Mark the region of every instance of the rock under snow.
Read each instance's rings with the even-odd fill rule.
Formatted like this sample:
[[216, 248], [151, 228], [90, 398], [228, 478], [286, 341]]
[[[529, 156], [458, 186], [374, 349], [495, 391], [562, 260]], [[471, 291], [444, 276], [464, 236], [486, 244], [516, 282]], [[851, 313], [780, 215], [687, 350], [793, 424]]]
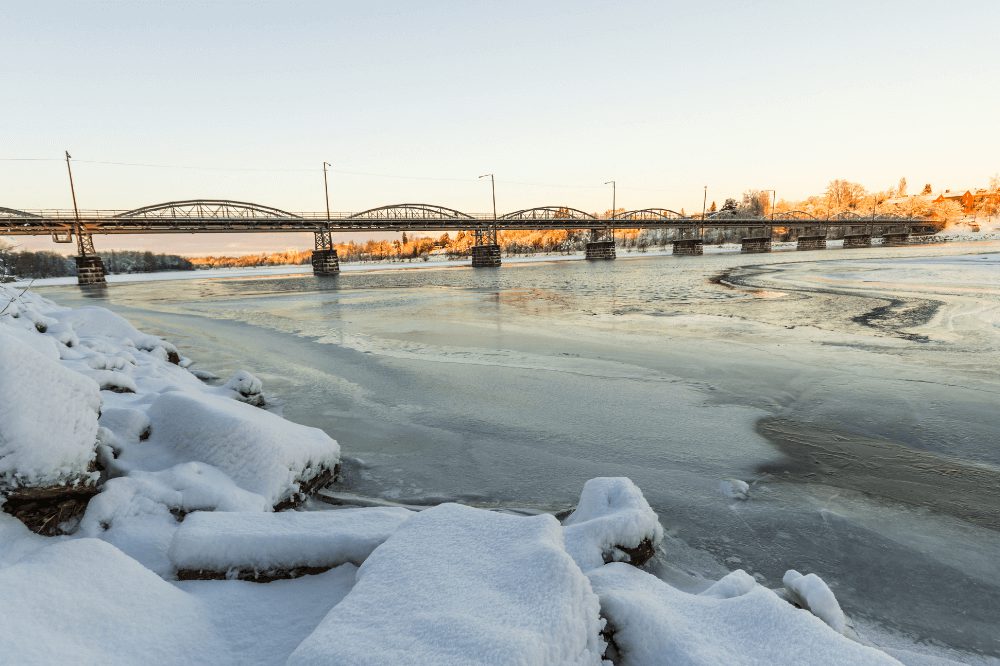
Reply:
[[783, 577], [783, 584], [794, 602], [801, 607], [811, 612], [822, 620], [837, 632], [843, 633], [846, 628], [846, 618], [834, 594], [823, 580], [814, 573], [803, 575], [795, 570], [788, 570]]
[[719, 664], [800, 665], [863, 666], [900, 663], [884, 653], [852, 641], [833, 630], [812, 614], [794, 607], [763, 586], [752, 584], [746, 574], [731, 573], [701, 595], [683, 592], [641, 570], [619, 563], [613, 563], [588, 572], [594, 590], [599, 595], [602, 611], [613, 631], [613, 641], [620, 655], [619, 666], [656, 666], [675, 664], [715, 666]]
[[262, 384], [261, 380], [252, 374], [244, 370], [240, 370], [233, 374], [225, 384], [223, 388], [235, 395], [232, 396], [243, 402], [259, 407], [263, 406], [266, 403], [262, 393]]
[[563, 549], [560, 526], [552, 516], [518, 517], [446, 503], [416, 514], [372, 553], [358, 571], [356, 585], [292, 654], [287, 664], [294, 666], [310, 664], [362, 666], [368, 664], [600, 664], [604, 646], [598, 634], [602, 628], [597, 601], [586, 578]]
[[0, 661], [11, 664], [167, 664], [228, 663], [225, 647], [211, 630], [210, 617], [196, 599], [174, 587], [112, 546], [96, 539], [77, 539], [49, 545], [5, 568], [0, 568], [0, 608], [4, 608], [0, 636]]
[[180, 579], [236, 578], [265, 581], [321, 571], [346, 563], [360, 564], [414, 513], [404, 508], [357, 508], [309, 512], [289, 511], [274, 513], [198, 512], [188, 515], [175, 534], [168, 553]]
[[0, 328], [0, 491], [26, 486], [33, 487], [84, 484], [92, 484], [98, 477], [91, 467], [96, 458], [95, 449], [101, 400], [98, 387], [94, 381], [68, 369]]
[[719, 483], [719, 488], [722, 495], [730, 499], [745, 500], [749, 498], [750, 485], [743, 481], [738, 479], [724, 479]]
[[125, 464], [138, 459], [150, 465], [157, 455], [161, 468], [184, 461], [196, 460], [213, 465], [231, 477], [240, 487], [263, 496], [274, 506], [295, 503], [309, 486], [332, 480], [340, 455], [339, 444], [321, 430], [293, 423], [269, 412], [235, 401], [207, 393], [194, 394], [180, 391], [170, 391], [157, 397], [148, 410], [152, 433], [147, 441], [123, 454]]
[[587, 571], [611, 561], [623, 561], [639, 566], [652, 557], [663, 536], [663, 529], [656, 514], [651, 508], [639, 489], [630, 479], [622, 477], [593, 478], [585, 483], [576, 510], [563, 521], [566, 548], [582, 570]]

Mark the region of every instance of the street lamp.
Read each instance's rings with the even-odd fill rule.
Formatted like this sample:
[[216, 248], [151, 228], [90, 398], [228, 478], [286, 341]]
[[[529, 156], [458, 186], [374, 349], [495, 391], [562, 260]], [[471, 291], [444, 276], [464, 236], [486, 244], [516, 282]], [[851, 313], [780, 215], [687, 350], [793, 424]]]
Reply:
[[495, 186], [495, 179], [493, 173], [490, 173], [479, 176], [479, 179], [489, 177], [491, 182], [491, 186], [493, 209], [493, 218], [495, 222], [497, 218], [496, 209]]
[[[616, 183], [616, 180], [607, 181], [603, 184], [612, 184], [612, 199], [611, 220], [615, 217], [617, 208], [616, 207]], [[613, 243], [615, 239], [614, 228], [612, 225], [611, 230], [611, 237]]]
[[770, 192], [772, 195], [771, 202], [771, 206], [770, 217], [773, 222], [774, 218], [775, 210], [777, 200], [776, 196], [776, 192], [773, 188], [769, 190], [763, 190], [766, 192]]
[[329, 194], [328, 186], [327, 167], [331, 166], [333, 165], [325, 161], [323, 163], [323, 171], [325, 195], [326, 209], [326, 219], [329, 226], [331, 219], [330, 213]]
[[700, 237], [704, 240], [704, 233], [706, 213], [707, 199], [707, 185], [704, 186], [703, 205], [703, 210], [701, 220]]
[[83, 240], [81, 233], [81, 223], [75, 193], [75, 189], [71, 167], [70, 163], [71, 157], [67, 150], [65, 156], [69, 179], [74, 210], [75, 226], [75, 232], [77, 236], [78, 251], [80, 256], [85, 255]]

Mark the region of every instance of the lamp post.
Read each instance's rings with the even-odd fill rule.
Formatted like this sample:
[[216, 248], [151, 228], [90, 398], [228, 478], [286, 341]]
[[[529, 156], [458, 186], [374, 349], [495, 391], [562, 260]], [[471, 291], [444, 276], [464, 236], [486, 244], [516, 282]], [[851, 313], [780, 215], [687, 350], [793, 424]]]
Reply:
[[[603, 184], [612, 184], [612, 199], [611, 220], [615, 217], [617, 208], [616, 207], [616, 183], [616, 180], [607, 181]], [[611, 229], [611, 239], [613, 243], [615, 239], [614, 227], [612, 224]]]
[[75, 220], [74, 229], [77, 239], [78, 250], [79, 256], [85, 256], [85, 249], [81, 231], [81, 223], [75, 193], [75, 189], [70, 161], [72, 156], [65, 150], [65, 156], [69, 178], [74, 211], [74, 216]]
[[765, 192], [769, 192], [772, 194], [771, 203], [770, 219], [773, 221], [774, 220], [775, 208], [777, 200], [776, 197], [776, 192], [773, 188], [769, 190], [764, 190]]
[[704, 186], [703, 205], [703, 210], [701, 220], [700, 236], [703, 240], [704, 238], [705, 220], [706, 216], [707, 196], [707, 185]]
[[491, 184], [492, 203], [493, 215], [493, 224], [489, 225], [487, 233], [487, 245], [498, 245], [498, 238], [496, 232], [497, 215], [496, 210], [495, 185], [495, 177], [493, 173], [489, 173], [479, 176], [480, 180], [489, 176]]
[[324, 161], [323, 166], [324, 188], [325, 192], [326, 216], [327, 224], [329, 225], [331, 221], [330, 211], [328, 183], [327, 168], [333, 165], [328, 162]]

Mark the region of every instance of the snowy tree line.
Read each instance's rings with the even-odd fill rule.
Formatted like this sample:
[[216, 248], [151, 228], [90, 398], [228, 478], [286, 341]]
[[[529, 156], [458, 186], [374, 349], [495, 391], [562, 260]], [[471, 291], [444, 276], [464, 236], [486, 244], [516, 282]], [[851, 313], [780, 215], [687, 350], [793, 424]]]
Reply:
[[[72, 276], [76, 275], [76, 266], [73, 258], [49, 251], [18, 251], [15, 246], [0, 242], [0, 276], [27, 278], [40, 278]], [[112, 250], [98, 253], [103, 260], [106, 273], [139, 273], [170, 270], [194, 270], [194, 265], [188, 259], [175, 255], [138, 251], [122, 251]]]

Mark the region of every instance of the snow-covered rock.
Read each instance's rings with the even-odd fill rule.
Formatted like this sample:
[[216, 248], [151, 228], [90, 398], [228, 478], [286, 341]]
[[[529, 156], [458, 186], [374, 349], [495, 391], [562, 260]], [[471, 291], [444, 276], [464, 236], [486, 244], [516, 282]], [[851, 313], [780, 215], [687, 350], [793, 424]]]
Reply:
[[446, 503], [416, 514], [374, 551], [358, 571], [356, 585], [288, 659], [291, 666], [311, 664], [362, 666], [366, 664], [599, 664], [604, 649], [597, 600], [587, 580], [562, 547], [561, 527], [552, 516], [518, 517]]
[[651, 508], [638, 487], [629, 479], [622, 477], [593, 478], [585, 483], [576, 510], [563, 521], [566, 548], [582, 570], [587, 571], [611, 561], [624, 561], [640, 566], [653, 555], [663, 536], [663, 529], [656, 514]]
[[178, 352], [174, 345], [156, 336], [140, 332], [125, 319], [105, 308], [91, 306], [69, 309], [62, 309], [52, 312], [50, 316], [60, 323], [70, 327], [77, 337], [82, 340], [89, 338], [112, 341], [122, 345], [153, 353], [163, 360], [179, 359]]
[[252, 374], [244, 370], [240, 370], [233, 374], [222, 388], [236, 399], [258, 407], [264, 406], [265, 402], [262, 392], [262, 384], [261, 380]]
[[823, 580], [814, 573], [804, 575], [793, 569], [786, 572], [783, 578], [783, 583], [791, 598], [798, 605], [811, 612], [822, 620], [837, 632], [844, 633], [846, 626], [846, 618], [834, 594]]
[[211, 621], [202, 604], [108, 544], [96, 539], [79, 539], [50, 544], [0, 571], [0, 608], [4, 609], [0, 634], [0, 661], [11, 664], [158, 664], [228, 663], [225, 646], [211, 630]]
[[751, 584], [749, 576], [731, 574], [701, 595], [683, 592], [641, 570], [619, 563], [613, 563], [588, 572], [594, 590], [599, 594], [602, 612], [613, 630], [613, 641], [620, 655], [619, 666], [660, 666], [664, 664], [680, 664], [714, 666], [718, 664], [800, 665], [863, 666], [900, 663], [887, 654], [855, 642], [836, 632], [810, 613], [794, 607], [763, 586]]
[[321, 430], [293, 423], [267, 411], [212, 394], [169, 391], [157, 397], [148, 410], [151, 426], [149, 440], [126, 451], [121, 458], [123, 464], [167, 466], [193, 460], [213, 465], [233, 479], [241, 488], [263, 496], [272, 506], [296, 500], [304, 486], [315, 480], [330, 480], [340, 457], [340, 445]]
[[282, 572], [305, 569], [328, 569], [346, 563], [360, 564], [414, 513], [402, 508], [358, 508], [350, 509], [306, 512], [288, 511], [275, 513], [245, 512], [198, 512], [188, 515], [175, 534], [168, 554], [176, 571], [184, 577], [211, 577], [215, 573], [253, 580], [260, 574], [265, 580]]
[[724, 479], [719, 483], [719, 488], [722, 495], [730, 499], [743, 500], [747, 500], [749, 497], [750, 486], [744, 481], [737, 479]]
[[35, 487], [61, 485], [92, 484], [98, 479], [91, 465], [96, 459], [95, 449], [101, 400], [98, 387], [94, 381], [68, 369], [0, 327], [0, 491], [24, 486]]

